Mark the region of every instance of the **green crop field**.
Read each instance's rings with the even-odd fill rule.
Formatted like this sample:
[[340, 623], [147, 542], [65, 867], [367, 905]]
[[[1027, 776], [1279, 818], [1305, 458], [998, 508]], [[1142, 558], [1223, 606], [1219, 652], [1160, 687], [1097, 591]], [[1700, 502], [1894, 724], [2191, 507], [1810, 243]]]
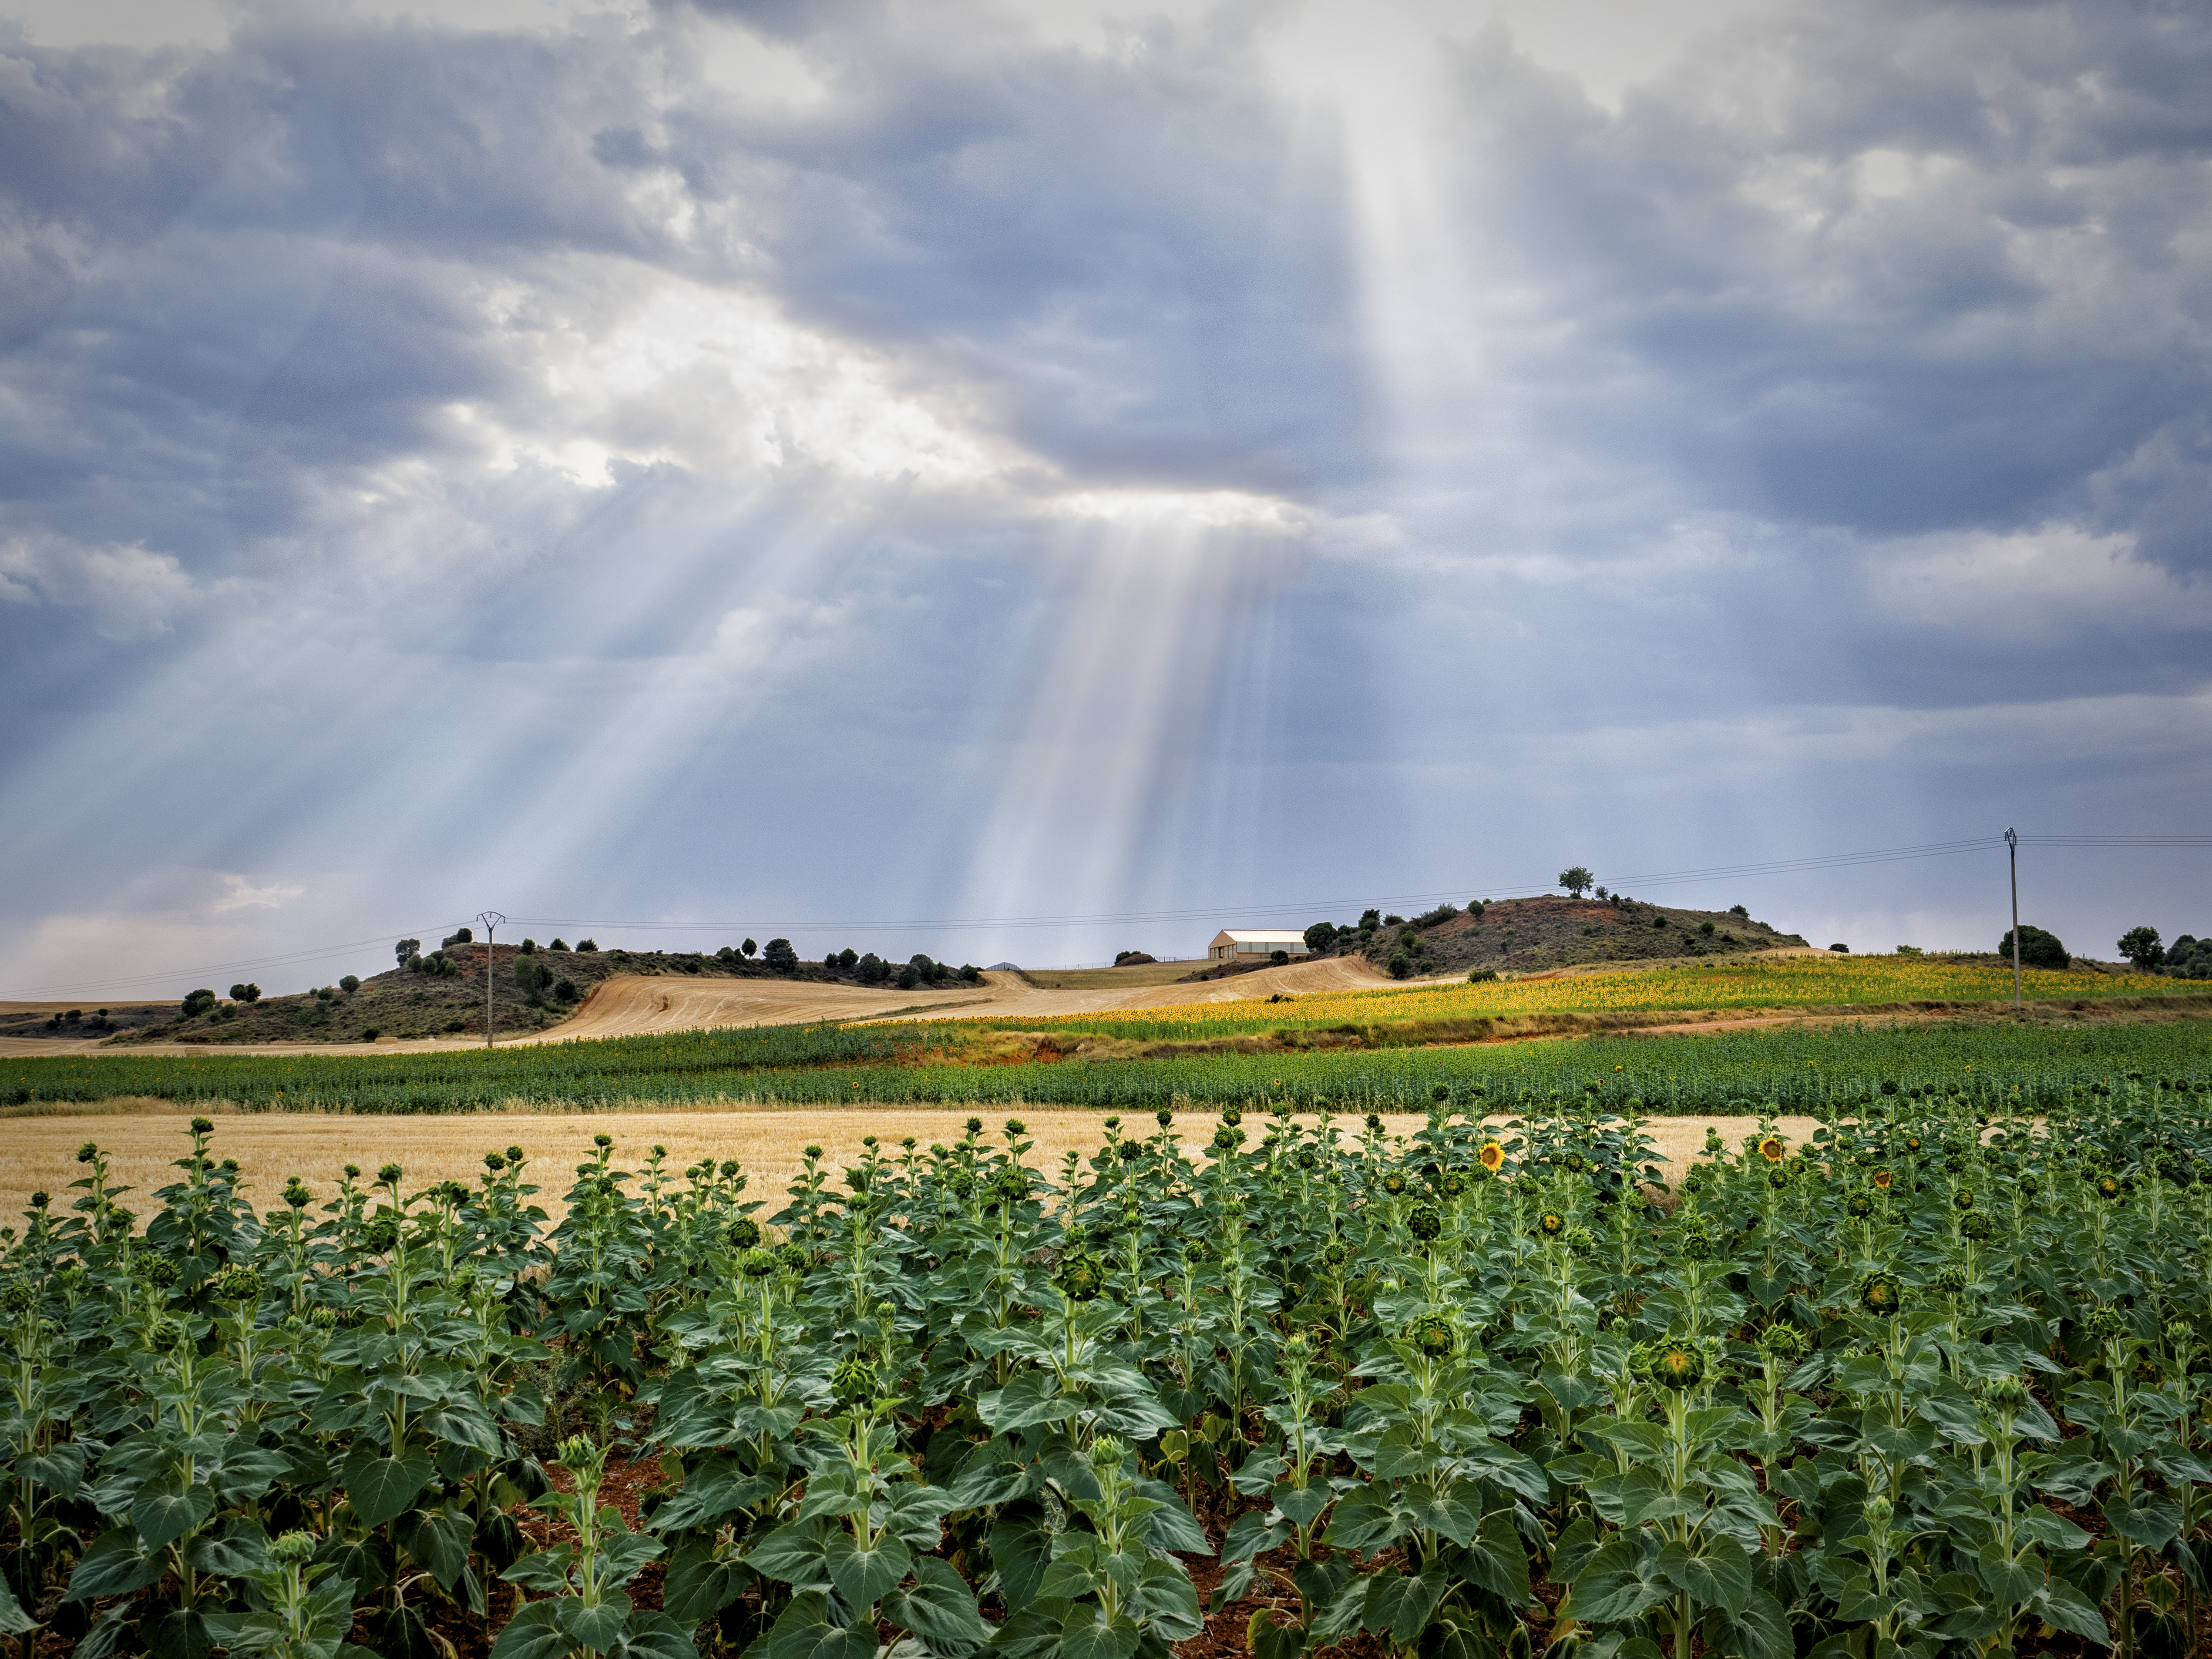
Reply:
[[1477, 1091], [1514, 1103], [1595, 1084], [1608, 1102], [1640, 1098], [1655, 1113], [1722, 1111], [1743, 1100], [1799, 1112], [1856, 1096], [1886, 1078], [1971, 1084], [1978, 1099], [2010, 1094], [2044, 1107], [2079, 1086], [2138, 1071], [2201, 1073], [2212, 1060], [2212, 1030], [2191, 1022], [2075, 1027], [1879, 1024], [1534, 1043], [1265, 1054], [1205, 1054], [1158, 1059], [964, 1065], [937, 1059], [969, 1040], [973, 1022], [859, 1027], [778, 1027], [490, 1049], [374, 1055], [106, 1054], [0, 1061], [0, 1099], [33, 1110], [123, 1096], [234, 1104], [246, 1109], [408, 1114], [489, 1109], [503, 1105], [603, 1109], [734, 1099], [779, 1104], [1025, 1103], [1109, 1109], [1328, 1099], [1362, 1109], [1401, 1109]]
[[1442, 1103], [1407, 1136], [1358, 1116], [1223, 1114], [1206, 1151], [1107, 1116], [1097, 1152], [1040, 1170], [1019, 1121], [933, 1146], [874, 1145], [842, 1172], [811, 1156], [783, 1194], [754, 1194], [736, 1162], [615, 1170], [604, 1133], [575, 1166], [562, 1222], [547, 1224], [536, 1169], [492, 1151], [477, 1179], [411, 1187], [399, 1164], [346, 1175], [327, 1203], [295, 1184], [257, 1215], [205, 1118], [181, 1136], [176, 1179], [125, 1208], [106, 1153], [88, 1143], [0, 1245], [1, 1631], [27, 1654], [477, 1658], [1158, 1659], [1204, 1634], [1208, 1652], [1614, 1659], [1986, 1659], [2105, 1647], [2166, 1659], [2190, 1650], [2212, 1507], [2212, 1085], [2180, 1072], [2110, 1073], [2148, 1050], [2114, 1041], [2041, 1113], [2022, 1111], [1967, 1048], [1922, 1047], [1923, 1082], [1877, 1082], [1796, 1145], [1764, 1132], [1706, 1151], [1661, 1202], [1644, 1122], [1569, 1097], [1504, 1129]]

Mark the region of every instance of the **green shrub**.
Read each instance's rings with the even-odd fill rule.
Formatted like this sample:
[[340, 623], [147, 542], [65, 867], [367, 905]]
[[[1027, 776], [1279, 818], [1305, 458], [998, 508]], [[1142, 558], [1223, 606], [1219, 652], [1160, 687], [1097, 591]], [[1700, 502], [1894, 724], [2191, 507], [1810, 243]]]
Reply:
[[585, 938], [579, 940], [575, 948], [579, 953], [596, 953], [599, 949], [594, 939]]
[[1405, 951], [1400, 949], [1389, 958], [1387, 970], [1392, 976], [1401, 980], [1409, 977], [1413, 971], [1413, 958]]
[[341, 991], [349, 995], [358, 990], [361, 981], [357, 976], [349, 974], [342, 977], [338, 983]]
[[[2070, 956], [2057, 937], [2033, 925], [2022, 924], [2020, 929], [2020, 961], [2021, 966], [2063, 971], [2070, 966]], [[2011, 961], [2014, 945], [2013, 933], [2008, 929], [2000, 941], [1999, 953], [2008, 962]]]
[[1290, 961], [1290, 955], [1286, 949], [1279, 948], [1270, 953], [1270, 962], [1275, 965], [1285, 965]]
[[1716, 924], [1709, 919], [1700, 922], [1698, 929], [1699, 933], [1705, 935], [1711, 936], [1716, 932]]
[[214, 1008], [217, 1000], [216, 994], [212, 989], [202, 988], [190, 991], [181, 1004], [181, 1013], [185, 1018], [195, 1018]]

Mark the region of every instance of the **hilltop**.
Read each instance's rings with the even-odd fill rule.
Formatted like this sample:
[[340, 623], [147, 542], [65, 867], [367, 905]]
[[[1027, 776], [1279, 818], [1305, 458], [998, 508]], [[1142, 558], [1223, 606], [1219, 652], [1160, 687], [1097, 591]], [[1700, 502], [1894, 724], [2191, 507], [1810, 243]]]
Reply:
[[[549, 1031], [567, 1023], [605, 981], [620, 976], [705, 981], [757, 981], [796, 988], [928, 991], [982, 984], [983, 970], [915, 957], [902, 963], [848, 951], [804, 962], [780, 939], [757, 955], [739, 947], [690, 953], [596, 949], [591, 942], [485, 945], [460, 937], [382, 973], [284, 996], [200, 994], [157, 1008], [137, 1008], [105, 1025], [40, 1014], [9, 1036], [82, 1037], [108, 1034], [103, 1047], [157, 1044], [360, 1043], [381, 1039], [468, 1038], [484, 1030], [488, 960], [495, 1032], [504, 1039]], [[1510, 976], [1575, 966], [1736, 955], [1807, 944], [1736, 910], [1710, 912], [1648, 904], [1615, 896], [1602, 900], [1541, 896], [1441, 908], [1410, 920], [1372, 911], [1348, 927], [1324, 925], [1316, 956], [1299, 959], [1308, 975], [1334, 957], [1330, 973], [1418, 979], [1489, 972]], [[1268, 968], [1265, 959], [1190, 970], [1189, 963], [1157, 962], [1081, 973], [1025, 972], [986, 991], [994, 1002], [1020, 994], [1160, 995], [1170, 984], [1214, 980]], [[765, 1012], [748, 993], [739, 1013], [705, 1010], [702, 1020], [853, 1017], [850, 998], [830, 997], [817, 1013]], [[864, 1001], [866, 1018], [907, 1008]]]
[[[347, 1042], [483, 1033], [485, 1019], [487, 946], [460, 940], [377, 975], [289, 995], [222, 999], [188, 998], [158, 1022], [135, 1024], [109, 1040], [112, 1044], [179, 1042], [193, 1043]], [[896, 963], [846, 950], [819, 961], [799, 961], [782, 940], [769, 942], [775, 960], [729, 947], [710, 953], [491, 945], [493, 1030], [502, 1037], [544, 1030], [568, 1019], [602, 981], [621, 975], [909, 988], [977, 982], [981, 970], [934, 963], [923, 955]]]
[[[1547, 896], [1443, 906], [1412, 919], [1370, 911], [1348, 927], [1323, 923], [1307, 932], [1318, 957], [1359, 957], [1400, 979], [1489, 971], [1504, 975], [1543, 971], [1589, 963], [1628, 963], [1807, 947], [1808, 940], [1751, 918], [1743, 906], [1717, 912], [1663, 906], [1614, 895], [1601, 899]], [[1188, 975], [1193, 981], [1216, 979], [1265, 963], [1225, 963]]]

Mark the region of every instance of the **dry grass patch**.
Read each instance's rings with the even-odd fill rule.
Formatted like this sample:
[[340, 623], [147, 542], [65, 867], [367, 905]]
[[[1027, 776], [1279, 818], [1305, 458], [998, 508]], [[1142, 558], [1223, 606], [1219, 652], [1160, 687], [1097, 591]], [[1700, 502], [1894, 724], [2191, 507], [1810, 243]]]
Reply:
[[[859, 1159], [862, 1137], [873, 1133], [893, 1148], [909, 1133], [923, 1146], [960, 1137], [968, 1113], [888, 1106], [836, 1110], [745, 1110], [568, 1114], [516, 1113], [410, 1118], [216, 1113], [215, 1155], [237, 1158], [258, 1210], [272, 1209], [287, 1177], [298, 1174], [320, 1201], [334, 1196], [343, 1166], [349, 1162], [371, 1173], [386, 1161], [401, 1163], [410, 1190], [450, 1178], [476, 1182], [485, 1152], [520, 1146], [547, 1210], [557, 1217], [575, 1164], [592, 1155], [594, 1134], [613, 1136], [616, 1168], [641, 1170], [653, 1145], [665, 1145], [672, 1172], [704, 1158], [738, 1159], [750, 1176], [750, 1194], [775, 1200], [802, 1167], [804, 1147], [818, 1144], [833, 1166]], [[91, 1139], [110, 1155], [117, 1179], [138, 1190], [124, 1202], [144, 1218], [152, 1212], [152, 1193], [179, 1176], [171, 1165], [189, 1149], [184, 1124], [194, 1112], [164, 1102], [119, 1100], [14, 1119], [0, 1156], [0, 1214], [19, 1217], [33, 1189], [51, 1192], [58, 1211], [68, 1207], [67, 1184], [82, 1173], [74, 1154]], [[1033, 1147], [1027, 1162], [1054, 1176], [1066, 1151], [1091, 1154], [1105, 1139], [1098, 1113], [1019, 1110]], [[1753, 1117], [1690, 1117], [1655, 1120], [1650, 1131], [1664, 1164], [1676, 1169], [1698, 1157], [1707, 1129], [1716, 1127], [1733, 1149], [1759, 1127]], [[1195, 1158], [1219, 1121], [1209, 1113], [1183, 1115], [1176, 1125], [1188, 1151]], [[1793, 1146], [1817, 1126], [1812, 1118], [1784, 1117], [1778, 1123]], [[1425, 1120], [1412, 1113], [1385, 1117], [1391, 1133], [1411, 1133]], [[990, 1140], [1001, 1143], [1004, 1115], [985, 1119]], [[1134, 1117], [1131, 1132], [1150, 1132], [1150, 1117]]]

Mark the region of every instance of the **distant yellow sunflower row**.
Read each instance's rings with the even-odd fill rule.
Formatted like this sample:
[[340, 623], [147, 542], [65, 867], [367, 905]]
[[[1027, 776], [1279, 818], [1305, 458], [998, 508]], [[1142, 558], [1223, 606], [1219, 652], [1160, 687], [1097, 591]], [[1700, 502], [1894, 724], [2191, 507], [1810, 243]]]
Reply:
[[[1658, 969], [1299, 996], [1281, 1005], [1253, 999], [977, 1024], [1093, 1030], [1142, 1040], [1194, 1042], [1290, 1029], [1323, 1029], [1336, 1025], [1404, 1025], [1547, 1013], [1741, 1010], [1990, 1002], [2010, 999], [2014, 985], [2010, 970], [1993, 964], [1922, 957], [1826, 956], [1692, 963]], [[2025, 976], [2026, 994], [2041, 1000], [2200, 993], [2196, 982], [2148, 975], [2030, 970]]]

